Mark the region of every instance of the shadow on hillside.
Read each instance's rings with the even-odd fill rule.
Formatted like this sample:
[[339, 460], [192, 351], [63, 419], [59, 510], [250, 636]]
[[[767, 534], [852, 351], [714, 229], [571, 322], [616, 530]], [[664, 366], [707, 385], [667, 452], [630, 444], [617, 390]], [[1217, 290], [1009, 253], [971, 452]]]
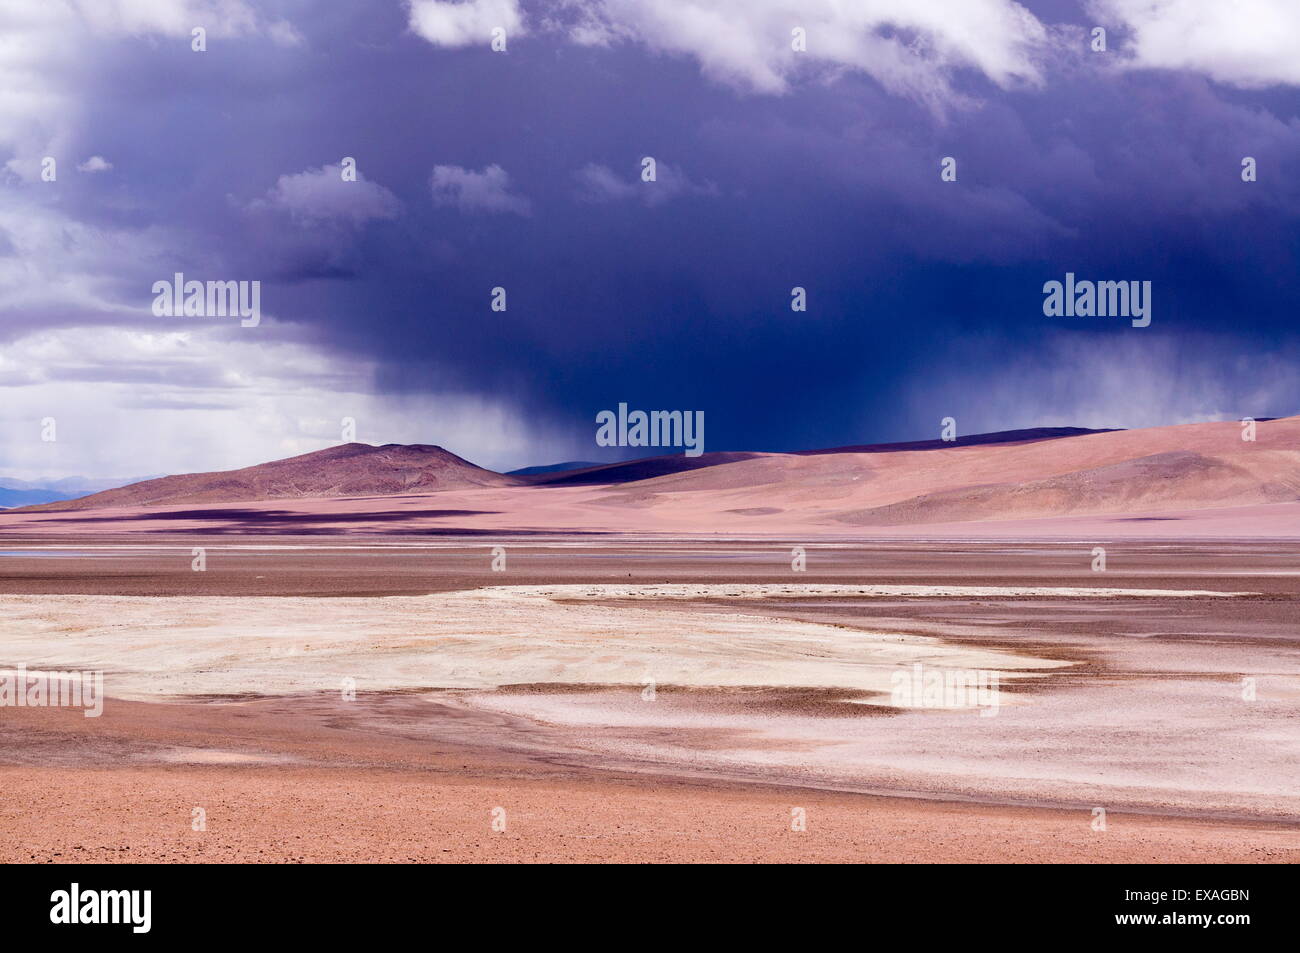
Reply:
[[[220, 508], [137, 513], [127, 516], [52, 516], [39, 522], [61, 524], [105, 524], [153, 521], [164, 523], [187, 520], [224, 525], [203, 527], [200, 532], [213, 535], [284, 531], [290, 531], [298, 535], [340, 535], [356, 531], [350, 525], [340, 526], [335, 524], [400, 523], [416, 518], [441, 518], [492, 515], [498, 512], [460, 509], [413, 509], [331, 514], [314, 514], [280, 510], [265, 510], [246, 508]], [[606, 535], [599, 532], [567, 530], [511, 530], [458, 527], [394, 527], [365, 530], [376, 534], [429, 536], [434, 535], [501, 536], [553, 535], [558, 532], [580, 535]], [[155, 531], [173, 533], [178, 530], [162, 527]]]
[[1177, 521], [1185, 519], [1185, 517], [1177, 516], [1146, 516], [1142, 517], [1124, 517], [1112, 519], [1111, 522], [1143, 522], [1166, 521]]

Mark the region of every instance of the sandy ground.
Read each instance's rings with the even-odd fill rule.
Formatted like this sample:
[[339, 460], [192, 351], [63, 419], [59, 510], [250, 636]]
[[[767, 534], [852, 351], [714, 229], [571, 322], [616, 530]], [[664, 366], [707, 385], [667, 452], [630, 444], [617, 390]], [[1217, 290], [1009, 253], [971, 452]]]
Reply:
[[[0, 722], [0, 741], [9, 753], [21, 745], [25, 761], [0, 767], [0, 860], [10, 862], [101, 863], [140, 862], [864, 862], [1279, 863], [1300, 860], [1300, 830], [1289, 824], [1109, 812], [1102, 831], [1092, 811], [873, 796], [711, 779], [684, 779], [667, 772], [595, 769], [558, 757], [501, 746], [509, 725], [450, 716], [443, 722], [429, 719], [428, 704], [403, 696], [363, 696], [353, 704], [325, 698], [196, 705], [119, 702], [113, 719], [88, 720], [68, 711], [20, 711]], [[410, 705], [420, 704], [420, 718], [410, 718]], [[792, 829], [801, 813], [804, 830]]]
[[[1292, 861], [1300, 857], [1300, 640], [1293, 632], [1300, 564], [1289, 544], [1114, 544], [1106, 573], [1091, 573], [1088, 547], [1027, 541], [973, 544], [831, 542], [808, 546], [808, 573], [790, 572], [790, 545], [764, 541], [508, 539], [508, 571], [492, 573], [490, 549], [477, 540], [392, 540], [358, 537], [342, 540], [91, 539], [61, 550], [44, 541], [9, 541], [0, 562], [0, 665], [104, 667], [110, 698], [100, 719], [66, 709], [0, 708], [0, 772], [11, 795], [0, 808], [0, 858], [11, 860], [453, 860]], [[901, 709], [887, 695], [892, 675], [919, 663], [941, 670], [990, 670], [1003, 680], [996, 712], [970, 705]], [[207, 572], [190, 570], [191, 546], [212, 543]], [[193, 808], [205, 810], [207, 831], [191, 830]], [[341, 697], [340, 679], [355, 679], [356, 700]], [[791, 830], [792, 809], [806, 812], [806, 831]], [[1094, 808], [1106, 809], [1107, 830], [1094, 830]], [[506, 831], [491, 828], [495, 807], [504, 808]]]

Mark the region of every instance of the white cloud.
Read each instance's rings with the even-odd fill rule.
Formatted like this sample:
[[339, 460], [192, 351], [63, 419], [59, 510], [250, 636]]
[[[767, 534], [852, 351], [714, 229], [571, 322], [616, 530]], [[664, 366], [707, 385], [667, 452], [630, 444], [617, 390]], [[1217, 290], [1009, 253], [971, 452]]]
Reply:
[[[779, 94], [802, 68], [863, 71], [894, 92], [909, 95], [937, 106], [954, 98], [948, 79], [955, 69], [973, 68], [1001, 87], [1040, 80], [1035, 54], [1047, 39], [1046, 30], [1034, 16], [1013, 0], [875, 0], [853, 3], [830, 0], [638, 0], [574, 0], [581, 13], [570, 34], [575, 43], [604, 45], [621, 41], [638, 41], [659, 52], [692, 56], [715, 79], [753, 91]], [[806, 30], [806, 52], [792, 50], [792, 29]]]
[[251, 203], [250, 208], [273, 208], [287, 212], [294, 218], [305, 223], [333, 220], [359, 225], [371, 220], [394, 218], [400, 213], [401, 203], [391, 191], [364, 178], [358, 171], [356, 181], [343, 181], [341, 164], [334, 164], [293, 174], [282, 175], [264, 198]]
[[430, 182], [434, 205], [455, 207], [463, 211], [482, 211], [494, 213], [513, 213], [526, 216], [531, 214], [531, 204], [527, 198], [509, 193], [509, 176], [500, 166], [493, 164], [478, 172], [452, 165], [439, 165], [434, 167]]
[[1119, 50], [1127, 63], [1136, 67], [1191, 70], [1201, 72], [1219, 82], [1248, 88], [1279, 84], [1300, 84], [1300, 2], [1290, 0], [1093, 0], [1090, 9], [1101, 25], [1120, 24], [1133, 31], [1132, 39]]
[[599, 203], [638, 199], [648, 206], [654, 206], [675, 197], [686, 195], [714, 196], [718, 194], [717, 188], [711, 183], [699, 185], [691, 181], [679, 169], [661, 162], [656, 165], [656, 181], [643, 182], [637, 174], [624, 179], [604, 164], [589, 163], [574, 175], [578, 183], [578, 197], [586, 202]]
[[[1011, 0], [738, 0], [564, 0], [557, 17], [544, 20], [543, 29], [565, 29], [571, 41], [581, 45], [608, 45], [633, 41], [665, 54], [691, 56], [711, 78], [749, 91], [782, 93], [801, 70], [825, 73], [847, 70], [865, 72], [893, 92], [912, 96], [937, 108], [962, 98], [951, 89], [950, 76], [957, 69], [976, 69], [1001, 88], [1041, 81], [1037, 56], [1048, 44], [1047, 30], [1028, 10]], [[437, 46], [463, 46], [489, 42], [493, 27], [505, 27], [508, 35], [522, 35], [526, 28], [518, 0], [409, 0], [411, 30]], [[792, 50], [792, 29], [806, 30], [806, 52]]]
[[81, 223], [19, 190], [11, 190], [0, 207], [0, 243], [8, 252], [0, 255], [0, 342], [37, 325], [60, 326], [142, 320], [150, 313], [149, 287], [154, 279], [171, 271], [169, 265], [181, 241], [165, 227], [111, 228]]
[[525, 34], [525, 27], [517, 0], [461, 0], [455, 3], [444, 0], [408, 0], [410, 11], [409, 23], [412, 31], [435, 45], [453, 47], [481, 44], [486, 47], [491, 41], [493, 28], [504, 28], [508, 39]]
[[[105, 327], [36, 332], [11, 343], [0, 354], [0, 456], [4, 475], [27, 479], [49, 476], [195, 472], [242, 467], [340, 444], [342, 418], [355, 418], [357, 440], [367, 443], [434, 443], [481, 465], [501, 470], [554, 459], [573, 459], [590, 450], [590, 430], [561, 432], [510, 404], [487, 397], [453, 392], [400, 396], [373, 393], [375, 365], [350, 354], [334, 356], [299, 342], [232, 325], [191, 325], [148, 332]], [[57, 441], [41, 441], [41, 419], [55, 418]]]
[[575, 174], [579, 188], [579, 197], [587, 201], [598, 202], [619, 200], [633, 197], [636, 193], [636, 182], [619, 178], [609, 167], [602, 164], [589, 163]]
[[100, 156], [96, 154], [77, 166], [78, 170], [83, 172], [92, 173], [111, 170], [113, 168], [112, 164]]
[[258, 29], [258, 17], [251, 7], [240, 0], [73, 0], [70, 6], [73, 13], [94, 31], [108, 34], [129, 35], [160, 34], [174, 36], [188, 36], [194, 27], [204, 27], [209, 35], [230, 36], [253, 32]]
[[277, 45], [285, 47], [295, 47], [303, 45], [305, 41], [301, 35], [292, 24], [284, 20], [277, 20], [269, 23], [265, 30], [269, 38]]
[[39, 181], [41, 158], [65, 156], [84, 111], [79, 91], [84, 83], [93, 81], [92, 52], [107, 41], [134, 36], [166, 36], [188, 45], [191, 29], [202, 25], [210, 38], [265, 34], [278, 44], [293, 44], [297, 35], [292, 26], [283, 20], [265, 22], [244, 0], [0, 0], [0, 153], [12, 153], [4, 168], [25, 181]]

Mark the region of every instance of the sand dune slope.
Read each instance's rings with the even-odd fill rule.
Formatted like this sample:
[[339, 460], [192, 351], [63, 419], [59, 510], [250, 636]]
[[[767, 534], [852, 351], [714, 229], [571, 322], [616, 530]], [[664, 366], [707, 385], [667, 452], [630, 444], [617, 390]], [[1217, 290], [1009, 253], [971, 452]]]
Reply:
[[1293, 502], [1300, 498], [1300, 417], [1256, 424], [1256, 441], [1242, 441], [1242, 427], [1237, 421], [1086, 434], [1055, 440], [880, 453], [845, 452], [822, 455], [775, 455], [623, 485], [607, 494], [603, 502], [650, 508], [696, 507], [717, 513], [759, 516], [797, 515], [814, 522], [834, 521], [862, 527], [1135, 512]]

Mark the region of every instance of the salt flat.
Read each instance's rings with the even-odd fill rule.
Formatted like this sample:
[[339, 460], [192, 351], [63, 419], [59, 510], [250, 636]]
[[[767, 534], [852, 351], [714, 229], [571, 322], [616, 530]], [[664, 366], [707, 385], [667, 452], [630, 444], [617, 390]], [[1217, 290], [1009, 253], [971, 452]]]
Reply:
[[1067, 664], [1000, 650], [983, 650], [918, 635], [777, 619], [742, 613], [702, 614], [661, 606], [625, 607], [561, 603], [528, 588], [495, 587], [486, 590], [375, 598], [54, 596], [0, 595], [6, 630], [0, 664], [26, 662], [29, 668], [103, 670], [109, 696], [138, 699], [200, 695], [280, 694], [338, 690], [344, 679], [353, 679], [358, 691], [496, 687], [521, 684], [639, 685], [648, 678], [659, 684], [698, 687], [778, 687], [889, 694], [894, 671], [919, 662], [940, 668], [992, 670], [1008, 681]]

